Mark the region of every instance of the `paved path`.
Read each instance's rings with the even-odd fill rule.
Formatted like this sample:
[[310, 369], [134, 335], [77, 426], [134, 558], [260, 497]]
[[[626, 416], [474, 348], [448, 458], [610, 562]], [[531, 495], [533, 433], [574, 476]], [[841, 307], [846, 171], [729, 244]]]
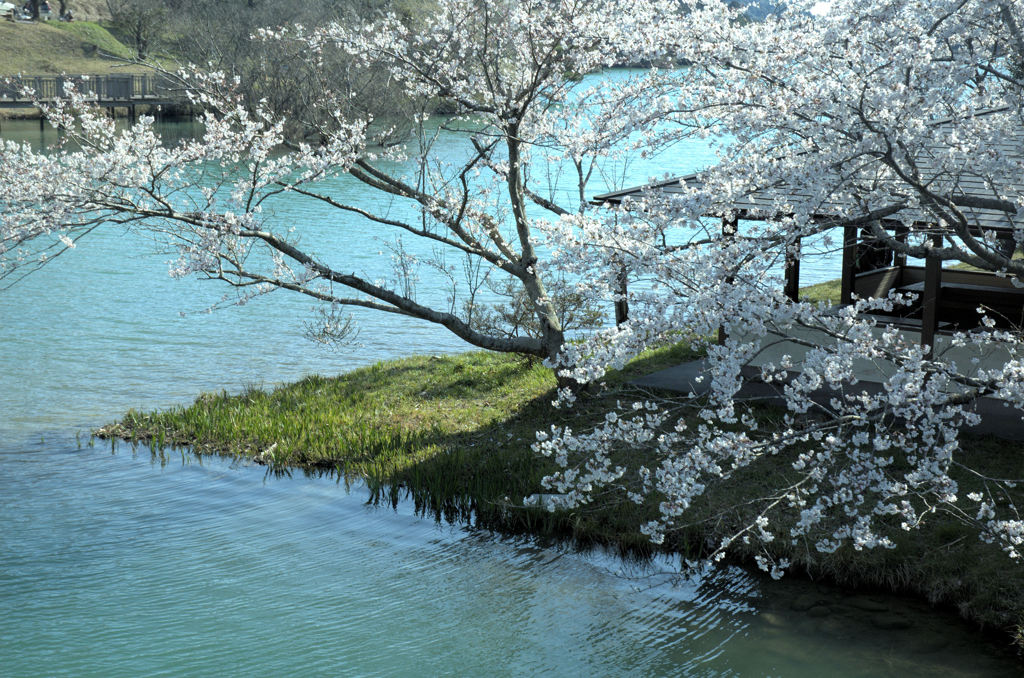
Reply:
[[[980, 398], [971, 408], [982, 416], [982, 423], [966, 430], [975, 435], [993, 435], [1007, 440], [1024, 441], [1024, 420], [1020, 411], [1006, 405], [1004, 401], [992, 398]], [[709, 391], [709, 380], [697, 381], [705, 371], [705, 360], [697, 360], [678, 365], [635, 379], [631, 383], [639, 387], [702, 395]], [[751, 368], [744, 370], [746, 382], [739, 392], [740, 399], [761, 400], [782, 404], [778, 385], [764, 383], [757, 378], [758, 370]], [[880, 383], [861, 380], [857, 386], [858, 390], [865, 390], [872, 394], [881, 392], [884, 388]], [[831, 393], [824, 389], [814, 393], [815, 401], [826, 402]]]

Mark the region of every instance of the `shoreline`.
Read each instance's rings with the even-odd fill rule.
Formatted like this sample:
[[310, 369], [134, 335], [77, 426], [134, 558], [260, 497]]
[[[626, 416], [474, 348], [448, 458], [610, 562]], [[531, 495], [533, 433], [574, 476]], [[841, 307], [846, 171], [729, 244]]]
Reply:
[[[628, 379], [698, 355], [684, 343], [644, 356], [610, 379], [602, 391], [588, 394], [572, 413], [552, 412], [547, 405], [555, 381], [547, 369], [518, 357], [483, 353], [414, 357], [358, 369], [333, 378], [312, 377], [266, 392], [253, 388], [239, 395], [204, 394], [191, 406], [150, 413], [129, 412], [121, 421], [97, 430], [97, 436], [149, 443], [154, 449], [188, 447], [195, 453], [243, 457], [282, 471], [364, 477], [374, 502], [395, 504], [402, 499], [412, 499], [418, 512], [446, 521], [506, 533], [567, 541], [580, 548], [607, 546], [626, 558], [642, 558], [662, 552], [695, 559], [744, 519], [740, 501], [764, 483], [765, 468], [747, 469], [727, 486], [714, 489], [693, 506], [694, 518], [688, 529], [674, 531], [659, 548], [636, 531], [651, 506], [640, 507], [624, 502], [587, 506], [569, 513], [517, 506], [516, 502], [539, 490], [539, 479], [552, 470], [550, 462], [530, 450], [534, 432], [561, 418], [578, 426], [598, 419], [615, 400], [632, 398]], [[894, 530], [897, 549], [857, 552], [847, 545], [830, 555], [782, 545], [773, 552], [792, 561], [786, 576], [833, 584], [855, 593], [881, 592], [912, 597], [953, 612], [1024, 659], [1024, 571], [994, 546], [983, 543], [963, 525], [936, 515], [924, 527], [910, 533]], [[965, 436], [966, 453], [982, 455], [998, 468], [1018, 464], [1024, 445]], [[738, 545], [727, 560], [750, 569], [757, 551]], [[785, 472], [784, 459], [770, 473]], [[773, 412], [766, 405], [760, 415], [770, 418]]]

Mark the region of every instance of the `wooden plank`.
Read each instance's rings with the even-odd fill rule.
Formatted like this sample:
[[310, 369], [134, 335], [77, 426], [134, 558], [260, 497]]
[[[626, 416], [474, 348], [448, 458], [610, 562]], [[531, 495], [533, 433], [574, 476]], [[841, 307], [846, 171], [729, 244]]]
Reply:
[[[893, 326], [907, 329], [920, 331], [922, 328], [922, 319], [916, 318], [875, 314], [865, 314], [865, 317], [872, 318], [879, 326]], [[952, 323], [941, 321], [938, 324], [938, 329], [947, 329], [952, 327]]]
[[785, 263], [785, 281], [784, 292], [787, 297], [794, 302], [799, 300], [800, 253], [801, 243], [800, 237], [797, 239], [791, 248], [787, 248]]
[[856, 226], [844, 226], [840, 304], [845, 305], [851, 305], [855, 279], [855, 269], [858, 235]]
[[855, 274], [854, 291], [858, 296], [868, 298], [877, 298], [886, 296], [892, 287], [897, 287], [903, 272], [899, 267], [888, 267], [864, 273]]
[[[940, 289], [944, 291], [960, 292], [957, 297], [976, 301], [980, 304], [985, 302], [987, 298], [999, 298], [1019, 300], [1024, 297], [1024, 288], [1017, 288], [953, 282], [944, 280], [940, 283]], [[925, 282], [919, 282], [899, 287], [901, 290], [923, 292], [925, 288]]]
[[[935, 255], [926, 257], [924, 288], [922, 298], [923, 306], [921, 344], [927, 348], [927, 357], [932, 357], [934, 353], [934, 344], [938, 321], [938, 306], [941, 282], [942, 260]], [[931, 236], [931, 242], [934, 247], [942, 247], [942, 235], [934, 232]]]

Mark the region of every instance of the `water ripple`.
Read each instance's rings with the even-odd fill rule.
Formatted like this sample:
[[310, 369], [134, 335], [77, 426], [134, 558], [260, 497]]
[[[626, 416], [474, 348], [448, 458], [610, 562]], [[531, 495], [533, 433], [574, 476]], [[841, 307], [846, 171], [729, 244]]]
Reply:
[[[843, 637], [809, 633], [803, 613], [792, 612], [785, 603], [792, 590], [761, 586], [758, 580], [738, 571], [716, 571], [699, 578], [679, 576], [670, 558], [645, 564], [627, 563], [601, 552], [587, 554], [432, 523], [402, 504], [397, 511], [366, 506], [367, 492], [322, 479], [271, 479], [261, 468], [185, 456], [162, 462], [145, 451], [74, 450], [51, 443], [0, 452], [0, 649], [4, 675], [169, 675], [318, 673], [364, 675], [690, 675], [694, 676], [815, 675], [892, 675], [891, 666], [941, 667], [947, 676], [1010, 675], [998, 655], [973, 649], [969, 662], [934, 647], [924, 653], [889, 648], [878, 658], [878, 640], [855, 619], [842, 618]], [[777, 601], [766, 592], [784, 591]]]

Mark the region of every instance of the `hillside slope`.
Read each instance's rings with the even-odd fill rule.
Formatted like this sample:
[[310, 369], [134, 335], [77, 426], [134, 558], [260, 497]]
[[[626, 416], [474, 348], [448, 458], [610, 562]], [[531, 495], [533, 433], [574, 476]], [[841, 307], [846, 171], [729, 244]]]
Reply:
[[[124, 69], [123, 63], [103, 56], [108, 53], [121, 57], [128, 57], [131, 51], [97, 23], [76, 21], [71, 23], [48, 22], [32, 23], [0, 22], [0, 75], [13, 75], [17, 74], [36, 75], [71, 73], [102, 74]], [[136, 67], [128, 70], [140, 70]]]
[[110, 15], [106, 0], [69, 0], [68, 5], [72, 11], [76, 20], [83, 21], [89, 21], [108, 20]]

